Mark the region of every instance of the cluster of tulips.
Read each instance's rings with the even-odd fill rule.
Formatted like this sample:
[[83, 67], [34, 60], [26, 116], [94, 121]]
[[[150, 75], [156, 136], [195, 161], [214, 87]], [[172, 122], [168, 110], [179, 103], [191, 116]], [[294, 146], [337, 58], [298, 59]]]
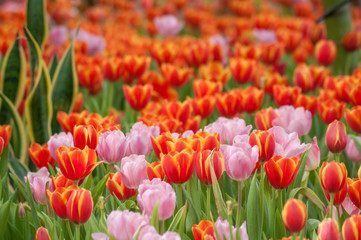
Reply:
[[[245, 240], [276, 239], [346, 240], [361, 239], [361, 72], [348, 57], [340, 68], [339, 54], [356, 56], [361, 45], [361, 21], [357, 6], [350, 5], [353, 28], [338, 41], [329, 40], [325, 23], [315, 23], [326, 12], [321, 1], [266, 1], [236, 0], [218, 1], [98, 0], [92, 8], [81, 1], [62, 0], [7, 1], [0, 7], [0, 60], [2, 64], [0, 86], [0, 216], [5, 216], [0, 231], [3, 238], [34, 239], [155, 240]], [[285, 16], [283, 11], [292, 12], [294, 16]]]

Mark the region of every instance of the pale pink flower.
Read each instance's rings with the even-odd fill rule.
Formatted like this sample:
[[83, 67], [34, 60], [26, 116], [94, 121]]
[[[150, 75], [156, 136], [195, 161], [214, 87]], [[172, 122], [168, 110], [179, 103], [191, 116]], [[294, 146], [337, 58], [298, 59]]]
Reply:
[[132, 212], [128, 210], [120, 211], [116, 210], [118, 211], [112, 211], [109, 215], [107, 219], [107, 225], [109, 232], [111, 235], [113, 237], [117, 240], [132, 240], [134, 235], [137, 231], [140, 228], [149, 224], [149, 220], [145, 217], [140, 214], [141, 213]]
[[302, 107], [295, 108], [292, 106], [290, 106], [286, 105], [274, 110], [278, 113], [279, 117], [274, 119], [272, 122], [273, 127], [274, 126], [279, 126], [285, 129], [287, 133], [297, 132], [298, 136], [307, 135], [311, 128], [312, 124], [312, 115], [310, 111], [306, 110]]
[[[90, 55], [94, 55], [104, 50], [106, 46], [106, 42], [104, 38], [102, 36], [96, 35], [93, 34], [82, 29], [80, 29], [76, 37], [76, 40], [79, 41], [85, 42], [87, 45], [87, 54]], [[73, 29], [72, 34], [73, 36], [75, 32], [75, 31]]]
[[174, 232], [167, 231], [162, 235], [159, 234], [153, 226], [149, 225], [143, 227], [140, 232], [139, 235], [138, 240], [181, 240], [181, 239], [178, 233]]
[[277, 37], [275, 31], [271, 30], [258, 29], [254, 29], [253, 31], [253, 35], [256, 39], [257, 41], [262, 43], [277, 42]]
[[317, 138], [315, 137], [314, 136], [313, 141], [311, 144], [311, 149], [308, 156], [305, 168], [306, 171], [311, 171], [317, 169], [320, 163], [321, 156], [319, 147], [317, 143]]
[[[353, 139], [349, 136], [347, 136], [347, 142], [346, 149], [345, 149], [347, 157], [352, 161], [357, 162], [361, 162], [361, 156]], [[361, 145], [361, 137], [356, 137], [356, 138]]]
[[[214, 226], [216, 232], [217, 231], [217, 234], [214, 235], [216, 238], [218, 240], [227, 240], [231, 239], [230, 234], [229, 224], [227, 220], [224, 220], [220, 217], [219, 216]], [[242, 222], [244, 223], [238, 229], [233, 226], [232, 227], [232, 231], [233, 239], [236, 239], [236, 236], [238, 230], [240, 234], [242, 240], [248, 240], [248, 236], [246, 226], [246, 222]], [[217, 235], [218, 233], [219, 238], [219, 239], [217, 237]]]
[[99, 232], [95, 233], [93, 233], [91, 234], [92, 240], [109, 240], [109, 236], [107, 234]]
[[47, 200], [46, 193], [46, 185], [47, 183], [51, 184], [51, 178], [49, 178], [49, 172], [47, 168], [46, 167], [42, 167], [36, 172], [28, 172], [27, 176], [25, 177], [24, 178], [25, 182], [29, 181], [30, 187], [32, 192], [34, 196], [35, 201], [40, 204], [45, 205]]
[[159, 220], [165, 220], [172, 216], [175, 208], [176, 200], [176, 195], [171, 185], [165, 182], [158, 178], [154, 178], [152, 181], [148, 180], [144, 180], [142, 184], [140, 184], [138, 191], [137, 201], [139, 206], [141, 210], [145, 212], [146, 215], [150, 217], [152, 215], [154, 207], [159, 200], [159, 204], [158, 215]]
[[138, 122], [134, 124], [129, 133], [126, 134], [127, 143], [125, 155], [128, 156], [132, 154], [143, 155], [148, 156], [152, 149], [151, 138], [152, 135], [155, 138], [159, 136], [160, 132], [159, 127], [157, 126], [153, 126], [149, 127], [145, 125], [145, 124], [141, 122]]
[[68, 38], [68, 29], [65, 27], [67, 26], [57, 26], [53, 28], [50, 31], [48, 37], [50, 45], [51, 44], [59, 46], [63, 46], [66, 41]]
[[99, 141], [96, 150], [97, 154], [100, 159], [101, 160], [111, 164], [121, 161], [125, 154], [127, 143], [125, 136], [123, 132], [119, 130], [115, 130], [117, 131], [110, 131], [103, 133], [99, 136]]
[[126, 157], [122, 159], [121, 164], [121, 169], [117, 166], [115, 166], [116, 170], [120, 172], [122, 180], [124, 184], [127, 188], [135, 189], [146, 179], [147, 175], [146, 169], [147, 167], [147, 162], [144, 155], [131, 155], [128, 157]]
[[342, 203], [342, 206], [347, 213], [347, 214], [351, 216], [352, 215], [359, 215], [360, 213], [360, 209], [356, 207], [349, 197], [346, 197]]
[[53, 159], [57, 160], [56, 151], [59, 147], [65, 146], [69, 148], [72, 147], [74, 147], [73, 138], [72, 134], [70, 132], [68, 133], [62, 132], [58, 134], [54, 134], [53, 137], [52, 135], [48, 141], [48, 146], [49, 152]]
[[162, 15], [164, 16], [156, 17], [154, 19], [154, 23], [156, 26], [158, 33], [164, 37], [176, 36], [183, 27], [184, 23], [180, 21], [173, 15]]

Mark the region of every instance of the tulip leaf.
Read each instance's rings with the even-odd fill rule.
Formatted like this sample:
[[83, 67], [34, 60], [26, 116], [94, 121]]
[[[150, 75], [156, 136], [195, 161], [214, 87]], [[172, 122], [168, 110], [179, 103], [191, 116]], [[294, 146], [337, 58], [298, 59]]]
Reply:
[[360, 155], [361, 155], [361, 144], [358, 140], [355, 135], [350, 135], [350, 136], [354, 142], [355, 145], [358, 150]]
[[[9, 151], [9, 145], [3, 149], [2, 155], [1, 153], [0, 158], [0, 179], [4, 179], [2, 178], [7, 177], [8, 169], [8, 162], [9, 154], [8, 149]], [[0, 193], [1, 195], [1, 190]]]
[[195, 206], [193, 202], [192, 198], [187, 191], [183, 185], [181, 185], [181, 187], [182, 191], [186, 198], [193, 210], [193, 212], [195, 216], [197, 221], [199, 222], [200, 220], [200, 218], [198, 214], [198, 210]]
[[[2, 91], [17, 108], [20, 105], [24, 92], [26, 76], [26, 62], [24, 52], [20, 44], [19, 34], [17, 34], [15, 41], [7, 52], [3, 61], [1, 72], [3, 73], [0, 83], [0, 88]], [[1, 117], [3, 118], [4, 116], [2, 113]], [[10, 117], [8, 113], [8, 118]]]
[[187, 212], [187, 201], [184, 206], [180, 208], [174, 217], [171, 223], [168, 228], [168, 231], [176, 231], [176, 229], [180, 222], [182, 218], [184, 218]]
[[300, 187], [291, 190], [289, 196], [289, 198], [294, 198], [297, 193], [301, 194], [307, 198], [312, 202], [320, 209], [324, 212], [322, 213], [326, 213], [326, 209], [324, 204], [315, 193], [310, 188], [306, 187]]
[[260, 240], [261, 238], [261, 233], [262, 231], [260, 221], [261, 223], [261, 216], [260, 211], [263, 209], [260, 209], [260, 199], [258, 186], [256, 176], [256, 174], [254, 174], [250, 187], [248, 196], [247, 205], [247, 230], [249, 238], [249, 239]]
[[[28, 167], [23, 163], [17, 160], [14, 156], [13, 152], [11, 151], [9, 151], [9, 165], [8, 165], [10, 172], [14, 174], [20, 181], [24, 182], [24, 176], [26, 176], [29, 171]], [[9, 150], [11, 150], [10, 148]]]
[[59, 60], [56, 54], [55, 53], [49, 65], [49, 73], [51, 80], [51, 82], [53, 82], [55, 73], [59, 63]]
[[154, 227], [158, 232], [159, 230], [159, 221], [158, 217], [159, 211], [158, 212], [159, 208], [159, 199], [154, 206], [152, 213], [152, 215], [150, 219], [150, 225], [154, 226]]
[[306, 223], [306, 227], [309, 234], [310, 234], [315, 230], [317, 229], [320, 223], [320, 221], [316, 219], [308, 219]]
[[5, 232], [7, 229], [7, 223], [9, 215], [10, 209], [11, 199], [8, 200], [8, 201], [0, 206], [0, 213], [2, 224], [0, 224], [0, 236], [5, 236]]
[[75, 66], [74, 57], [73, 44], [71, 44], [65, 53], [57, 67], [54, 76], [52, 84], [52, 89], [51, 93], [53, 106], [53, 116], [51, 126], [53, 133], [57, 133], [61, 131], [61, 127], [57, 120], [56, 116], [59, 110], [68, 113], [69, 113], [73, 107], [76, 95], [78, 91], [78, 81], [77, 72]]
[[275, 213], [274, 225], [274, 229], [273, 234], [274, 232], [274, 238], [272, 239], [280, 239], [285, 236], [286, 236], [286, 232], [283, 224], [281, 215], [279, 210], [277, 209]]
[[28, 125], [29, 135], [31, 142], [35, 142], [41, 144], [43, 144], [47, 142], [51, 135], [51, 129], [50, 125], [52, 114], [52, 107], [50, 93], [51, 88], [50, 83], [50, 77], [44, 62], [42, 62], [39, 67], [39, 70], [36, 82], [26, 101], [25, 106], [25, 115]]
[[29, 30], [34, 37], [34, 38], [39, 46], [42, 46], [47, 36], [47, 30], [46, 11], [46, 7], [45, 0], [28, 0], [27, 3], [26, 21], [26, 25]]
[[309, 147], [302, 155], [300, 161], [300, 165], [296, 176], [293, 182], [288, 189], [288, 193], [289, 192], [293, 189], [301, 186], [302, 179], [305, 171], [305, 167], [307, 162], [307, 160], [310, 150], [310, 148]]
[[[10, 113], [13, 120], [13, 131], [11, 139], [16, 139], [16, 141], [12, 141], [12, 146], [14, 150], [15, 154], [14, 155], [18, 158], [21, 163], [25, 163], [27, 154], [27, 142], [26, 133], [24, 125], [18, 112], [16, 108], [11, 102], [4, 94], [5, 93], [0, 92], [0, 99], [2, 100], [1, 111], [4, 109]], [[1, 120], [0, 123], [2, 123]]]
[[105, 189], [107, 180], [108, 180], [109, 174], [108, 175], [100, 180], [94, 187], [91, 191], [92, 193], [92, 198], [96, 200], [97, 200], [100, 195], [101, 197], [101, 195]]
[[25, 25], [24, 29], [24, 32], [27, 39], [29, 51], [30, 72], [30, 76], [33, 83], [34, 83], [35, 77], [35, 70], [39, 65], [41, 62], [41, 51], [38, 45], [33, 36], [27, 27]]

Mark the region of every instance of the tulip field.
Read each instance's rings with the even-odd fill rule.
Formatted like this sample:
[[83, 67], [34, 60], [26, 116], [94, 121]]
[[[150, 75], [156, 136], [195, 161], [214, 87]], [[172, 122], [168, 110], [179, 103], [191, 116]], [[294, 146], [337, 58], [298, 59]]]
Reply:
[[61, 240], [65, 239], [118, 240], [361, 240], [361, 61], [359, 64], [361, 41], [361, 9], [357, 1], [335, 0], [0, 0], [0, 240]]

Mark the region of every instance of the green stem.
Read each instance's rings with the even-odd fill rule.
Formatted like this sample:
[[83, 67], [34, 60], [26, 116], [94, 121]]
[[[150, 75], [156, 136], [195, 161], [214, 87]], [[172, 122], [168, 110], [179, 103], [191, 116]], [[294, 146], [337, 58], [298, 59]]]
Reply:
[[80, 240], [80, 225], [76, 224], [76, 240]]
[[70, 221], [69, 220], [65, 220], [66, 222], [66, 227], [68, 232], [68, 236], [71, 237], [73, 237], [73, 235], [70, 225]]
[[160, 220], [160, 234], [163, 234], [164, 232], [165, 227], [165, 223], [163, 219], [161, 222]]
[[334, 193], [333, 193], [331, 194], [330, 195], [330, 218], [332, 218], [333, 208], [334, 197]]
[[207, 219], [210, 220], [211, 220], [210, 213], [210, 207], [211, 203], [210, 205], [211, 199], [211, 185], [209, 186], [207, 186], [207, 191], [206, 189], [207, 195], [207, 207], [206, 205]]
[[340, 155], [341, 154], [338, 153], [334, 154], [335, 160], [335, 161], [339, 163], [340, 161]]
[[242, 200], [242, 183], [240, 180], [238, 183], [238, 203], [237, 207], [236, 224], [236, 228], [238, 229], [240, 225], [241, 212]]
[[263, 226], [264, 210], [264, 179], [265, 181], [264, 176], [265, 174], [263, 164], [261, 167], [261, 173], [260, 190], [260, 199], [261, 215], [261, 228], [263, 231]]
[[110, 107], [114, 106], [113, 105], [114, 93], [115, 84], [113, 82], [109, 82], [108, 100], [107, 109], [105, 110], [109, 111]]
[[183, 206], [183, 195], [182, 188], [181, 184], [177, 184], [178, 191], [179, 209]]

